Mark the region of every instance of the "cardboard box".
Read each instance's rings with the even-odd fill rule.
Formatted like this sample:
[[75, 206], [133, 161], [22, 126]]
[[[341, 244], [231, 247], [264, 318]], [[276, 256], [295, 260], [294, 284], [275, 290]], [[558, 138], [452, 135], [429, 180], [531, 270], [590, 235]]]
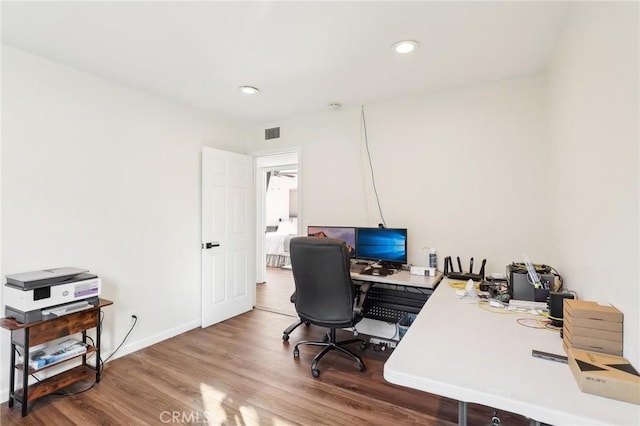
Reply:
[[607, 322], [622, 323], [623, 321], [623, 315], [621, 311], [609, 304], [581, 300], [565, 299], [563, 307], [563, 314], [570, 315], [573, 319], [582, 318], [592, 320], [609, 321]]
[[623, 355], [623, 313], [609, 304], [603, 304], [595, 302], [569, 299], [565, 299], [563, 306], [563, 343], [565, 347], [600, 352], [618, 356]]
[[623, 332], [623, 322], [612, 322], [599, 320], [595, 320], [582, 318], [574, 318], [565, 311], [563, 314], [564, 324], [567, 325], [567, 324], [571, 327], [581, 327], [591, 329], [609, 331], [621, 333]]
[[575, 336], [570, 329], [566, 328], [563, 333], [563, 340], [567, 347], [606, 353], [609, 354], [621, 356], [623, 352], [623, 342], [617, 342], [590, 337], [582, 336]]
[[569, 347], [568, 354], [568, 363], [579, 387], [583, 392], [632, 403], [640, 405], [640, 375], [630, 364], [626, 359], [621, 357], [577, 349]]
[[572, 325], [568, 328], [572, 336], [581, 336], [622, 343], [623, 341], [623, 332], [617, 332], [584, 327], [574, 326]]

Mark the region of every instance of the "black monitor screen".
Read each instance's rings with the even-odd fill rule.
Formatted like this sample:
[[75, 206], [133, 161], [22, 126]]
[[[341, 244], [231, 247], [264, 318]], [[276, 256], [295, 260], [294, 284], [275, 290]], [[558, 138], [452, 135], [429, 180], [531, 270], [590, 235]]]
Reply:
[[357, 228], [357, 232], [356, 239], [357, 243], [356, 247], [357, 257], [361, 259], [374, 260], [378, 260], [395, 264], [407, 264], [407, 229], [379, 228]]
[[308, 226], [308, 231], [306, 235], [316, 237], [325, 237], [339, 239], [345, 241], [350, 257], [355, 258], [356, 254], [356, 228], [352, 227], [330, 226]]

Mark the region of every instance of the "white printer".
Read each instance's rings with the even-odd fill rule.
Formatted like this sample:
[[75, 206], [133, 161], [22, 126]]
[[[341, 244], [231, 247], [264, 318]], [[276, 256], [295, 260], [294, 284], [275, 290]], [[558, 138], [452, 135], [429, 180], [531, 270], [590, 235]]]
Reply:
[[23, 273], [5, 276], [7, 281], [4, 288], [5, 316], [14, 318], [21, 323], [31, 323], [54, 316], [58, 316], [88, 308], [97, 305], [101, 289], [101, 279], [95, 275], [88, 273], [88, 270], [70, 267], [64, 267]]

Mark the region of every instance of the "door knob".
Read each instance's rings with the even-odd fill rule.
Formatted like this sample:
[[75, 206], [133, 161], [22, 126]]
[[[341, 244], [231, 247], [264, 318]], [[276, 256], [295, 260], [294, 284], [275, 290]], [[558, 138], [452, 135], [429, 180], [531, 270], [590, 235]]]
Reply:
[[216, 242], [205, 242], [207, 243], [203, 243], [202, 246], [203, 249], [210, 249], [214, 247], [219, 247], [220, 245], [220, 243]]

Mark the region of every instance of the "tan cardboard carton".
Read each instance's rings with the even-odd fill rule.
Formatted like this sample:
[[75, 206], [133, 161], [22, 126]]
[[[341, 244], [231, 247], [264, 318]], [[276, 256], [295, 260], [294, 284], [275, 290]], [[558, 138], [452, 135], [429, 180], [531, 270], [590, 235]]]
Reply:
[[569, 347], [570, 347], [599, 352], [621, 356], [623, 352], [623, 343], [583, 336], [574, 336], [570, 329], [565, 329], [563, 335], [564, 343]]
[[599, 320], [595, 320], [583, 318], [575, 318], [569, 314], [567, 314], [565, 310], [563, 314], [564, 323], [566, 326], [568, 322], [570, 327], [571, 326], [581, 327], [590, 329], [610, 331], [619, 333], [623, 332], [623, 322], [614, 322]]
[[594, 338], [604, 340], [615, 342], [623, 342], [623, 332], [616, 332], [605, 330], [600, 330], [592, 328], [582, 327], [572, 325], [568, 328], [573, 336], [581, 336]]
[[580, 389], [584, 392], [640, 405], [640, 376], [625, 358], [611, 355], [577, 349], [568, 348], [568, 363]]
[[609, 304], [589, 301], [569, 299], [565, 299], [563, 306], [563, 313], [566, 313], [574, 318], [582, 318], [594, 320], [599, 320], [620, 323], [623, 321], [623, 315], [621, 311]]

